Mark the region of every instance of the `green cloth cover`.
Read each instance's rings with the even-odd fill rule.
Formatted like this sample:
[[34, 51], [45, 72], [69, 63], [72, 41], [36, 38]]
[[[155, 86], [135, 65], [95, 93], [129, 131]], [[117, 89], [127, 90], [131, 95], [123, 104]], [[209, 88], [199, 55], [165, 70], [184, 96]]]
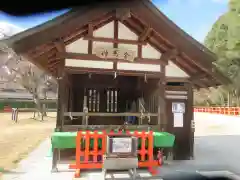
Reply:
[[[57, 148], [61, 149], [70, 148], [75, 148], [76, 146], [76, 140], [77, 132], [54, 132], [52, 135], [51, 140], [52, 144], [52, 148]], [[157, 148], [164, 148], [171, 147], [174, 145], [175, 137], [174, 135], [166, 132], [153, 132], [154, 140], [154, 147]], [[91, 139], [90, 142], [90, 147], [93, 147], [93, 139]], [[101, 145], [101, 139], [99, 139], [99, 144], [98, 142], [99, 148]], [[100, 134], [103, 132], [97, 132]], [[140, 144], [142, 142], [139, 142], [139, 146]], [[84, 142], [81, 143], [84, 145]], [[146, 144], [147, 146], [147, 141]], [[131, 133], [133, 133], [132, 131]]]

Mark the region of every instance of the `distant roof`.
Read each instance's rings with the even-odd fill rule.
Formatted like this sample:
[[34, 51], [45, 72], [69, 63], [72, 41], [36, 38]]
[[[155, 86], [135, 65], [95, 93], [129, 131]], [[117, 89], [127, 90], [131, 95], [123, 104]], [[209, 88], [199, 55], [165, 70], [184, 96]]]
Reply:
[[[74, 38], [72, 34], [74, 32], [79, 31], [92, 20], [98, 19], [100, 17], [104, 17], [108, 13], [114, 11], [119, 8], [130, 8], [131, 12], [134, 16], [126, 20], [126, 21], [133, 30], [138, 31], [145, 28], [142, 26], [147, 24], [150, 25], [156, 33], [153, 36], [159, 44], [161, 43], [170, 48], [175, 48], [181, 52], [179, 59], [179, 65], [184, 71], [188, 71], [191, 76], [197, 78], [196, 85], [205, 84], [206, 87], [230, 83], [230, 80], [220, 73], [216, 67], [212, 64], [216, 59], [215, 53], [213, 53], [203, 45], [194, 39], [182, 30], [170, 20], [151, 2], [147, 0], [139, 0], [125, 1], [119, 0], [121, 1], [105, 2], [72, 9], [68, 12], [45, 23], [22, 32], [2, 41], [12, 48], [18, 53], [29, 55], [30, 59], [35, 64], [46, 68], [46, 62], [41, 61], [36, 59], [44, 55], [48, 57], [53, 54], [54, 44], [54, 40], [61, 38], [67, 44]], [[161, 45], [154, 45], [158, 50], [162, 49]], [[135, 22], [135, 26], [131, 23]]]

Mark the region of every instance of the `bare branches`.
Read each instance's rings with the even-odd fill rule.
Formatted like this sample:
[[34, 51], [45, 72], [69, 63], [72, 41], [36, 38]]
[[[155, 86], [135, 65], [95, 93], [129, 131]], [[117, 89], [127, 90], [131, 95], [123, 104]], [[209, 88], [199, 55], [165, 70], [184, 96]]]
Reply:
[[33, 97], [33, 99], [37, 107], [37, 108], [42, 115], [43, 115], [47, 114], [43, 107], [45, 106], [41, 103], [41, 97], [47, 98], [47, 92], [56, 92], [57, 90], [57, 84], [54, 78], [50, 77], [45, 73], [41, 70], [32, 64], [21, 56], [16, 54], [12, 49], [8, 47], [4, 44], [0, 44], [0, 75], [9, 81], [12, 81], [17, 83], [26, 89]]

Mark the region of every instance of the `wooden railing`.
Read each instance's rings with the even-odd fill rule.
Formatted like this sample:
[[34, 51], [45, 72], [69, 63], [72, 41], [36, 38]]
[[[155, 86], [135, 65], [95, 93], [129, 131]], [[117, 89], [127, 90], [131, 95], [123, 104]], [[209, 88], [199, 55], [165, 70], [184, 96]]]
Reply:
[[240, 115], [240, 107], [194, 107], [194, 112], [198, 112], [209, 113], [215, 114], [230, 115]]

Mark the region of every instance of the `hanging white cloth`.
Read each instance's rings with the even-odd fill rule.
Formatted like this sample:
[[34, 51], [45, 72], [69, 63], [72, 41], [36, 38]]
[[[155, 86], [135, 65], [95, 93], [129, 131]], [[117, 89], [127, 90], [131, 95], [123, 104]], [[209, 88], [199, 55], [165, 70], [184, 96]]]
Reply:
[[137, 112], [136, 102], [134, 100], [131, 105], [130, 113], [131, 112]]

